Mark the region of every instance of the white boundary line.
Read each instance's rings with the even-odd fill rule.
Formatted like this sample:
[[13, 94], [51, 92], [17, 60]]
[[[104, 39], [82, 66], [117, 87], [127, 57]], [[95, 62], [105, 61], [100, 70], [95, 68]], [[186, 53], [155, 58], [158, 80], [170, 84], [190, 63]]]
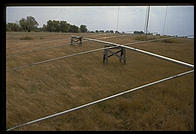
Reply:
[[189, 70], [191, 71], [188, 71], [174, 75], [163, 79], [152, 82], [138, 87], [130, 89], [130, 90], [125, 91], [109, 96], [95, 101], [76, 107], [60, 112], [58, 112], [58, 113], [47, 116], [34, 120], [18, 125], [8, 129], [6, 130], [8, 131], [18, 128], [31, 124], [44, 120], [57, 116], [65, 114], [76, 110], [81, 109], [88, 106], [98, 103], [108, 100], [112, 98], [120, 96], [136, 90], [142, 89], [142, 88], [154, 85], [168, 80], [182, 76], [188, 74], [192, 72], [194, 72], [194, 70]]

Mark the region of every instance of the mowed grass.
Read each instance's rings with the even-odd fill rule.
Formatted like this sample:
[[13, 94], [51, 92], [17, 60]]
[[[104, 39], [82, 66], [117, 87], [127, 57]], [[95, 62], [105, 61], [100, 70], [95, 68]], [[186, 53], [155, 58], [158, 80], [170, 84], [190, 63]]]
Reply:
[[[103, 51], [68, 58], [16, 71], [6, 71], [6, 114], [7, 128], [65, 110], [99, 99], [151, 82], [183, 72], [190, 70], [189, 68], [135, 52], [126, 49], [127, 55], [127, 65], [122, 65], [117, 57], [110, 57], [108, 65], [103, 65]], [[194, 74], [193, 73], [174, 79], [136, 91], [89, 107], [60, 116], [46, 120], [17, 129], [16, 130], [85, 130], [178, 130], [194, 130]], [[7, 49], [7, 55], [15, 53], [17, 49], [11, 49], [13, 47], [18, 47], [17, 55], [11, 56], [6, 59], [7, 64], [6, 69], [10, 70], [15, 67], [36, 62], [83, 51], [104, 47], [104, 45], [90, 41], [84, 42], [82, 47], [66, 45], [63, 47], [56, 48], [35, 52], [28, 53], [33, 49], [38, 48], [42, 48], [70, 41], [71, 34], [55, 33], [27, 33], [30, 36], [34, 38], [43, 36], [45, 39], [37, 41], [37, 45], [33, 47], [34, 43], [30, 45], [26, 41], [20, 40], [26, 33], [13, 33], [7, 33], [6, 47], [10, 47], [10, 50]], [[172, 43], [156, 42], [143, 44], [131, 45], [135, 47], [173, 58], [194, 64], [194, 43], [192, 39], [179, 39], [179, 43]], [[130, 42], [136, 42], [135, 37], [131, 36], [121, 36], [114, 38], [101, 39], [104, 40], [124, 44]], [[109, 36], [114, 36], [114, 34], [106, 35], [100, 35], [92, 34], [91, 38], [97, 38]], [[51, 38], [57, 39], [60, 42], [54, 43]], [[90, 34], [81, 34], [85, 37], [90, 36]], [[17, 46], [14, 46], [14, 40], [18, 42]], [[42, 40], [49, 42], [43, 45]], [[28, 52], [24, 54], [20, 54], [20, 52]]]

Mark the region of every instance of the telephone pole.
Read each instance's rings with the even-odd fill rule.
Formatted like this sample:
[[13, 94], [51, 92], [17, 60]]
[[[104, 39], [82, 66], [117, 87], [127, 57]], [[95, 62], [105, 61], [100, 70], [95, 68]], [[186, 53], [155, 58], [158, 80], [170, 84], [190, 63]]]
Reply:
[[117, 22], [116, 31], [118, 31], [119, 18], [119, 8], [121, 7], [118, 7], [118, 11], [117, 18]]
[[167, 14], [167, 8], [169, 7], [166, 7], [166, 11], [164, 21], [163, 32], [163, 34], [164, 36], [165, 26]]
[[145, 30], [146, 35], [147, 37], [148, 30], [149, 18], [150, 6], [148, 6], [146, 12], [146, 17]]

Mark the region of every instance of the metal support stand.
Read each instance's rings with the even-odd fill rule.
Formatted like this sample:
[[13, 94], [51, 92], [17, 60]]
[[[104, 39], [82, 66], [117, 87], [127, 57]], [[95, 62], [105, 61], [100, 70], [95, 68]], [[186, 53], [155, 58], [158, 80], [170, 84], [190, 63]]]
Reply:
[[[126, 51], [124, 47], [118, 47], [114, 48], [104, 49], [103, 62], [104, 64], [108, 64], [108, 58], [114, 55], [119, 58], [121, 63], [126, 64]], [[111, 51], [111, 49], [119, 49], [119, 50], [115, 52]], [[105, 45], [105, 47], [109, 47], [111, 46]], [[120, 53], [120, 55], [117, 54]]]
[[[71, 39], [71, 44], [69, 45], [79, 44], [79, 46], [82, 46], [82, 37], [78, 36], [72, 36]], [[79, 42], [79, 43], [78, 44], [78, 42]]]

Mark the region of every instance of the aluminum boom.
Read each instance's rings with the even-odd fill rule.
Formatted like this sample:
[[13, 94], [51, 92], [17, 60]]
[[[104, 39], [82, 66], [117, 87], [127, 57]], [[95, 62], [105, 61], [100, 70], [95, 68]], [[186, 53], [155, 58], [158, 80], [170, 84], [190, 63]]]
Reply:
[[[81, 52], [68, 55], [67, 55], [60, 57], [55, 58], [46, 60], [44, 61], [36, 62], [29, 64], [28, 64], [21, 66], [10, 69], [12, 70], [7, 70], [5, 71], [18, 70], [23, 69], [29, 67], [33, 67], [35, 65], [44, 64], [42, 63], [47, 63], [49, 62], [58, 60], [70, 57], [84, 54], [95, 52], [107, 49], [114, 48], [120, 46], [125, 47], [129, 47], [124, 45], [134, 44], [138, 44], [143, 43], [156, 41], [161, 40], [173, 38], [176, 38], [174, 37], [168, 37], [170, 38], [154, 39], [156, 40], [143, 41], [135, 42], [127, 43], [123, 45], [118, 44], [105, 41], [99, 40], [88, 38], [82, 38], [88, 40], [95, 41], [107, 44], [111, 44], [114, 46], [104, 48], [100, 48], [86, 51]], [[184, 64], [188, 64], [189, 68], [190, 66], [194, 68], [194, 65], [189, 64], [184, 62], [179, 61], [179, 63], [181, 62], [182, 64], [186, 63]], [[133, 48], [133, 50], [138, 51], [140, 51], [138, 50], [140, 49]], [[167, 57], [162, 56], [163, 60], [165, 58], [169, 58]], [[148, 52], [146, 53], [150, 54], [150, 52], [145, 51], [145, 52]], [[174, 60], [173, 58], [173, 62], [177, 61], [178, 60]], [[152, 55], [158, 55], [156, 54], [155, 54], [151, 53]], [[132, 47], [127, 48], [129, 49]], [[139, 50], [142, 51], [143, 51], [145, 50]], [[159, 58], [161, 58], [160, 56]], [[170, 57], [169, 59], [171, 59]]]
[[91, 102], [83, 105], [81, 105], [77, 107], [72, 108], [61, 112], [58, 112], [58, 113], [47, 116], [34, 120], [18, 125], [8, 129], [6, 130], [8, 131], [18, 128], [31, 124], [44, 120], [54, 117], [59, 116], [65, 114], [69, 112], [76, 111], [76, 110], [84, 108], [88, 106], [102, 102], [110, 99], [116, 97], [126, 94], [133, 91], [141, 89], [147, 87], [163, 82], [168, 80], [182, 76], [188, 74], [192, 72], [194, 72], [194, 70], [189, 70], [191, 71], [188, 71], [174, 75], [163, 79], [152, 82], [138, 87], [127, 90], [110, 96], [94, 101]]
[[[118, 46], [123, 47], [128, 49], [133, 50], [137, 52], [143, 53], [149, 55], [162, 59], [172, 62], [176, 63], [189, 67], [194, 68], [194, 65], [187, 63], [185, 63], [185, 62], [174, 59], [164, 56], [163, 56], [150, 52], [144, 50], [131, 47], [123, 45], [122, 45], [115, 43], [105, 41], [94, 39], [88, 38], [84, 38], [84, 39], [93, 41], [102, 43], [107, 44], [109, 44], [113, 46]], [[163, 38], [161, 39], [152, 40], [146, 41], [142, 41], [138, 42], [128, 43], [126, 45], [141, 43], [151, 42], [154, 41], [166, 39], [166, 38]], [[174, 38], [176, 37], [169, 37], [171, 38], [167, 38], [168, 39]]]
[[[28, 53], [28, 54], [33, 52], [37, 52], [49, 49], [53, 48], [64, 47], [67, 45], [70, 45], [72, 43], [66, 42], [64, 43], [69, 43], [65, 45], [65, 44], [54, 46], [52, 46], [44, 48], [37, 48], [30, 50], [32, 51], [27, 51], [20, 53], [22, 52], [17, 52], [13, 54], [8, 55], [5, 57], [17, 56], [15, 55], [21, 54], [19, 55], [24, 54]], [[129, 35], [119, 35], [121, 36], [117, 35], [118, 36], [114, 35], [116, 36], [109, 36], [97, 38], [98, 39], [105, 39], [117, 37], [127, 36]], [[105, 35], [104, 33], [103, 35]], [[85, 42], [84, 40], [83, 42]]]

